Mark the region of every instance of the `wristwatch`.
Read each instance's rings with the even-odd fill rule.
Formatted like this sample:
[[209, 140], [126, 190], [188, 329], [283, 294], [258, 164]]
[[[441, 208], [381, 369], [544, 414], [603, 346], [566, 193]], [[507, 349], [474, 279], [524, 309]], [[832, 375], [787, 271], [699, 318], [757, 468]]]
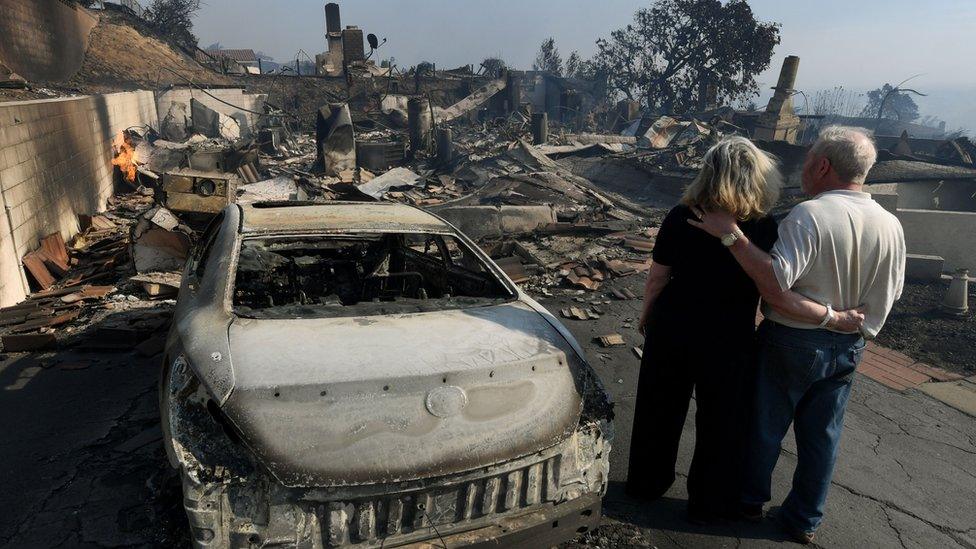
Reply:
[[834, 319], [834, 312], [830, 304], [825, 304], [827, 312], [825, 316], [818, 327], [822, 329], [826, 328], [829, 323]]
[[724, 246], [729, 247], [735, 244], [737, 240], [741, 237], [743, 233], [738, 228], [731, 233], [721, 236], [721, 242]]

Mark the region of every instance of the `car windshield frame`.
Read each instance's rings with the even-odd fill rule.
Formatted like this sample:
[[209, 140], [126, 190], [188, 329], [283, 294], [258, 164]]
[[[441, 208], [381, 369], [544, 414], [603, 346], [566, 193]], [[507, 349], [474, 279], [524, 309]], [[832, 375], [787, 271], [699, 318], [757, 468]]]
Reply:
[[[394, 228], [388, 229], [375, 229], [336, 231], [330, 230], [295, 233], [265, 231], [241, 234], [234, 246], [228, 281], [228, 291], [230, 312], [234, 317], [256, 319], [330, 319], [393, 315], [400, 314], [453, 311], [511, 303], [520, 299], [520, 292], [517, 286], [509, 280], [502, 270], [475, 244], [458, 232], [422, 230], [415, 228]], [[476, 260], [486, 276], [490, 277], [506, 295], [497, 297], [474, 297], [458, 296], [426, 299], [429, 304], [440, 304], [448, 299], [453, 306], [420, 307], [418, 303], [404, 298], [402, 307], [396, 302], [385, 302], [389, 309], [409, 308], [410, 303], [417, 306], [419, 310], [383, 310], [383, 306], [372, 312], [361, 310], [378, 305], [372, 301], [330, 309], [326, 305], [312, 304], [288, 304], [260, 309], [253, 309], [236, 303], [236, 291], [241, 253], [247, 243], [252, 241], [323, 240], [374, 240], [391, 234], [425, 238], [438, 237], [445, 240], [451, 239], [463, 254]], [[453, 266], [468, 269], [455, 263], [448, 254], [445, 259]], [[327, 314], [330, 310], [340, 314]], [[346, 309], [349, 314], [341, 314]]]

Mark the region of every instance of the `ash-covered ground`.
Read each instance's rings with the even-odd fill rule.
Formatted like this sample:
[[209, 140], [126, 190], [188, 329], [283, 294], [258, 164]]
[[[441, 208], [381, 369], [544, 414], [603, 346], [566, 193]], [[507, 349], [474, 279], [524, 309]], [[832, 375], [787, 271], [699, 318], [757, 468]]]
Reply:
[[[896, 303], [884, 328], [876, 339], [879, 344], [895, 349], [923, 362], [968, 376], [976, 374], [976, 310], [970, 309], [967, 314], [960, 316], [949, 315], [940, 310], [940, 305], [948, 292], [949, 281], [928, 283], [907, 282], [901, 299]], [[970, 285], [969, 304], [976, 304], [976, 285]]]

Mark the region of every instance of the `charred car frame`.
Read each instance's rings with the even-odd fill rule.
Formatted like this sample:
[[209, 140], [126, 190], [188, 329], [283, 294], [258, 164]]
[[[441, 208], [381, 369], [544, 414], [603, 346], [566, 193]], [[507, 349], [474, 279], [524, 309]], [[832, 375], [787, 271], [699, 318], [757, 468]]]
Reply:
[[607, 488], [613, 405], [573, 337], [554, 317], [522, 292], [474, 243], [437, 216], [403, 205], [377, 203], [259, 204], [228, 206], [214, 218], [186, 266], [161, 376], [160, 405], [166, 450], [172, 465], [180, 470], [193, 543], [198, 547], [390, 547], [429, 543], [450, 546], [545, 546], [570, 538], [599, 524], [601, 498]]

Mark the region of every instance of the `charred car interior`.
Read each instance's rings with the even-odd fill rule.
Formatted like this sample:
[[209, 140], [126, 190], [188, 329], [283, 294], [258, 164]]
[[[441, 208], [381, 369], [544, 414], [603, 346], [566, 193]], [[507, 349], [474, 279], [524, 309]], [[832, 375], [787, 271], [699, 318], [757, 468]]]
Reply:
[[568, 539], [599, 525], [601, 498], [607, 489], [612, 428], [612, 402], [572, 336], [553, 316], [519, 290], [476, 245], [440, 218], [415, 208], [393, 204], [329, 203], [291, 206], [233, 205], [215, 218], [187, 263], [165, 356], [160, 399], [167, 454], [183, 480], [184, 505], [196, 547], [393, 547], [433, 541], [452, 547], [490, 543], [536, 548]]
[[244, 240], [240, 250], [234, 293], [235, 315], [260, 318], [308, 316], [349, 316], [428, 311], [491, 304], [515, 297], [471, 252], [450, 235], [382, 233], [336, 236], [259, 238]]

